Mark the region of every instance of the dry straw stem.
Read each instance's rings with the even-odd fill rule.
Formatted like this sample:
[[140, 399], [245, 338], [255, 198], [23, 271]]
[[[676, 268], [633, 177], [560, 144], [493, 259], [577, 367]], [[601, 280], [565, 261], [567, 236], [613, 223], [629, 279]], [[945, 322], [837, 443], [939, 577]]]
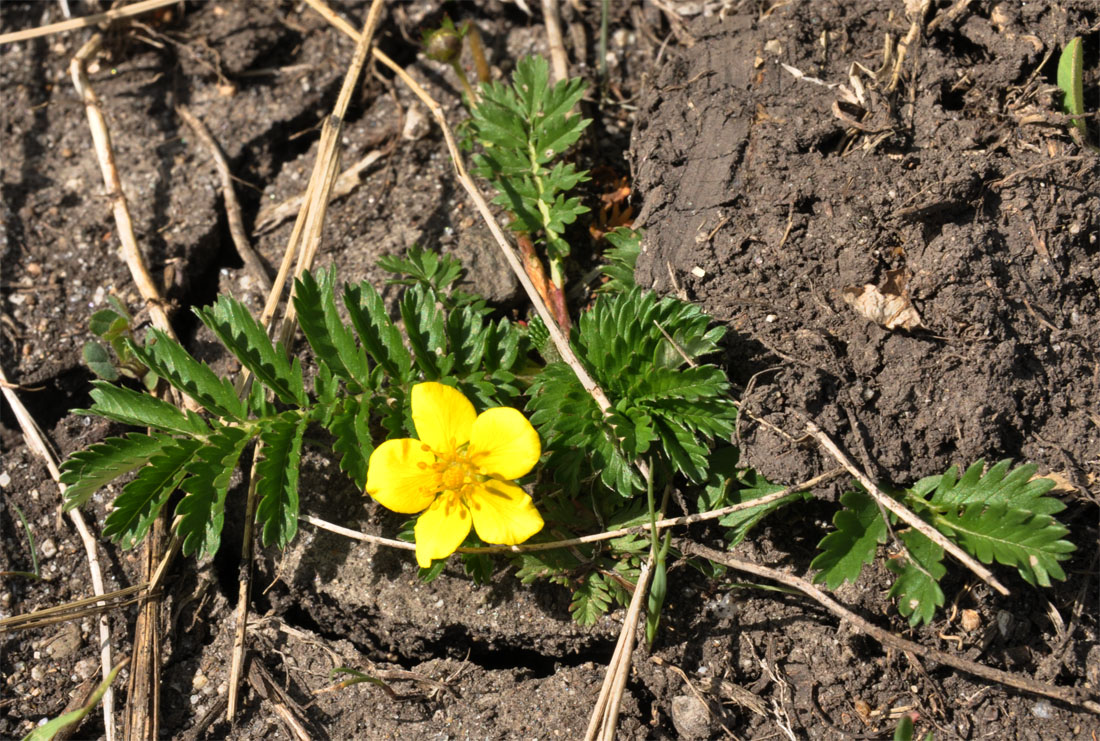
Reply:
[[[127, 202], [123, 192], [105, 119], [98, 100], [87, 78], [85, 65], [100, 47], [103, 37], [98, 33], [76, 53], [70, 65], [73, 82], [85, 105], [95, 149], [109, 197], [119, 234], [123, 257], [156, 326], [175, 340], [175, 335], [158, 288], [149, 274], [135, 236]], [[133, 645], [134, 662], [130, 677], [130, 701], [127, 706], [125, 728], [128, 739], [156, 735], [159, 706], [159, 631], [158, 604], [146, 603], [142, 608], [135, 626]], [[145, 543], [146, 554], [145, 571], [149, 573], [157, 559], [162, 540], [157, 534], [163, 534], [163, 522], [159, 517]], [[198, 409], [199, 405], [192, 399], [173, 392], [172, 397], [188, 409]]]
[[[320, 245], [324, 219], [330, 194], [339, 166], [339, 146], [344, 116], [366, 61], [375, 29], [384, 6], [383, 0], [373, 0], [361, 33], [356, 35], [357, 45], [332, 114], [326, 119], [319, 144], [317, 159], [305, 201], [296, 223], [262, 318], [266, 327], [273, 316], [286, 281], [294, 252], [298, 252], [296, 276], [310, 268]], [[243, 578], [239, 585], [236, 628], [229, 681], [227, 720], [232, 721], [235, 715], [244, 665], [252, 559], [253, 524], [256, 504], [256, 463], [260, 458], [259, 449], [253, 459], [245, 515], [246, 528], [242, 545], [242, 560], [246, 565]], [[287, 302], [279, 335], [285, 345], [296, 325], [293, 302]], [[239, 392], [247, 385], [247, 374], [242, 374], [238, 387]], [[304, 234], [305, 240], [298, 248]]]
[[568, 58], [564, 47], [561, 26], [558, 0], [542, 0], [542, 7], [552, 68], [552, 82], [556, 83], [568, 79], [569, 75], [568, 64]]
[[[798, 484], [759, 498], [711, 511], [656, 521], [657, 528], [679, 527], [720, 518], [732, 513], [766, 505], [795, 493], [812, 489], [837, 477], [846, 471], [842, 468], [836, 468]], [[465, 547], [457, 549], [458, 553], [493, 554], [500, 553], [518, 554], [529, 552], [566, 548], [618, 538], [628, 535], [648, 532], [651, 528], [648, 522], [636, 526], [556, 541], [506, 546]], [[391, 539], [346, 528], [304, 513], [299, 519], [315, 526], [355, 540], [406, 550], [414, 550], [415, 545], [409, 542]]]
[[635, 635], [654, 566], [655, 557], [652, 552], [640, 572], [626, 616], [598, 698], [590, 717], [590, 722], [585, 734], [585, 741], [614, 741], [618, 716], [626, 681], [629, 675]]
[[[262, 208], [256, 219], [255, 233], [260, 234], [266, 233], [285, 221], [296, 216], [300, 212], [302, 205], [306, 200], [306, 193], [291, 197], [270, 208]], [[394, 149], [392, 144], [385, 149], [371, 151], [354, 164], [344, 170], [337, 178], [333, 187], [331, 198], [335, 199], [347, 195], [360, 185], [362, 173], [379, 159]]]
[[264, 290], [270, 292], [273, 286], [272, 281], [264, 265], [247, 236], [228, 163], [222, 150], [205, 124], [185, 106], [178, 106], [176, 111], [206, 146], [214, 160], [215, 167], [221, 181], [223, 196], [230, 233], [239, 255], [255, 280], [262, 286]]
[[80, 619], [99, 614], [142, 601], [146, 598], [149, 582], [140, 584], [93, 597], [76, 600], [60, 605], [44, 608], [27, 613], [0, 619], [0, 636], [22, 630], [40, 628], [57, 623]]
[[[53, 479], [58, 485], [62, 498], [67, 487], [59, 482], [60, 473], [56, 456], [35, 421], [12, 388], [2, 368], [0, 368], [0, 390], [17, 418], [28, 447], [44, 461]], [[73, 509], [68, 513], [82, 541], [87, 556], [94, 594], [102, 599], [105, 593], [104, 584], [98, 558], [96, 544], [79, 510]], [[110, 625], [106, 614], [100, 614], [99, 624], [100, 656], [103, 676], [107, 676], [112, 669]], [[114, 713], [114, 690], [109, 688], [103, 697], [104, 722], [107, 741], [115, 741]]]
[[124, 259], [142, 298], [145, 302], [154, 325], [176, 340], [176, 336], [168, 318], [160, 292], [147, 269], [134, 233], [132, 220], [117, 169], [109, 132], [98, 98], [90, 85], [84, 66], [87, 60], [99, 50], [103, 37], [97, 33], [78, 52], [70, 64], [70, 71], [75, 87], [85, 106], [96, 152], [118, 230]]
[[876, 626], [844, 607], [809, 581], [781, 571], [738, 559], [727, 553], [715, 550], [690, 541], [677, 539], [675, 546], [685, 554], [699, 556], [743, 572], [753, 574], [791, 587], [809, 596], [840, 618], [885, 646], [943, 664], [975, 676], [1026, 692], [1044, 696], [1100, 714], [1100, 703], [1087, 697], [1084, 692], [1072, 687], [1059, 687], [993, 668], [904, 639]]
[[181, 0], [144, 0], [128, 6], [114, 9], [104, 12], [25, 30], [12, 32], [0, 35], [0, 45], [12, 42], [28, 40], [56, 33], [65, 32], [125, 17], [135, 16], [163, 7], [179, 3]]
[[856, 467], [851, 461], [819, 427], [812, 422], [807, 422], [806, 430], [858, 481], [880, 506], [890, 511], [903, 521], [927, 537], [952, 555], [988, 585], [1003, 595], [1010, 595], [1009, 590], [995, 578], [990, 571], [934, 528], [901, 504], [881, 491], [868, 476]]

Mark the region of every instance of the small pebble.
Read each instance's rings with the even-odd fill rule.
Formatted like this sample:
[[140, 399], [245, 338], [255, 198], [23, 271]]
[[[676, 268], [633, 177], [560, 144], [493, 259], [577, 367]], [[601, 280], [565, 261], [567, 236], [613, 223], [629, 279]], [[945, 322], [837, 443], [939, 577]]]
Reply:
[[693, 696], [681, 695], [673, 698], [671, 705], [671, 719], [681, 739], [703, 739], [710, 738], [712, 734], [712, 719], [704, 702]]
[[77, 662], [74, 668], [76, 675], [82, 680], [86, 680], [98, 673], [98, 663], [96, 659], [92, 658], [86, 658]]
[[11, 481], [10, 475], [6, 472], [0, 472], [0, 487], [6, 487], [10, 485]]
[[1039, 700], [1033, 705], [1032, 710], [1033, 715], [1044, 720], [1051, 719], [1053, 716], [1053, 706], [1046, 700]]
[[57, 546], [52, 538], [48, 538], [41, 543], [40, 550], [43, 557], [47, 559], [51, 558], [57, 554]]

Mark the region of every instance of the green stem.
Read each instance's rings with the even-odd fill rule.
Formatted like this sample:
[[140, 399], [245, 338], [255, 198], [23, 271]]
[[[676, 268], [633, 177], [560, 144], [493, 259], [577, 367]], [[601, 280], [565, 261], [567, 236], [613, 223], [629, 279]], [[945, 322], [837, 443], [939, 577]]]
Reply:
[[451, 62], [452, 67], [459, 79], [469, 99], [469, 106], [477, 106], [478, 98], [474, 89], [471, 85], [464, 70], [457, 59]]

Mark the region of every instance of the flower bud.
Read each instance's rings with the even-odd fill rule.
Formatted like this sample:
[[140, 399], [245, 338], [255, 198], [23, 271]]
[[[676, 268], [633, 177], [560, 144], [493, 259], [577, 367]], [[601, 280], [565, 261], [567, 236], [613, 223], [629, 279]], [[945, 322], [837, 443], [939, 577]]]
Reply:
[[453, 28], [443, 27], [431, 33], [425, 40], [425, 52], [428, 57], [434, 60], [450, 64], [454, 63], [458, 58], [462, 49], [462, 36]]

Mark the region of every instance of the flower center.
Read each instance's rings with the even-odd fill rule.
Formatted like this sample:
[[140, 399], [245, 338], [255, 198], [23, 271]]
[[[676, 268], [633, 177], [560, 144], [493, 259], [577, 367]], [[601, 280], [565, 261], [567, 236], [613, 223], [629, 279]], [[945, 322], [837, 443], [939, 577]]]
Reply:
[[475, 471], [469, 462], [463, 457], [458, 457], [454, 459], [443, 461], [438, 464], [440, 471], [440, 480], [442, 489], [460, 493], [464, 486], [474, 481]]

